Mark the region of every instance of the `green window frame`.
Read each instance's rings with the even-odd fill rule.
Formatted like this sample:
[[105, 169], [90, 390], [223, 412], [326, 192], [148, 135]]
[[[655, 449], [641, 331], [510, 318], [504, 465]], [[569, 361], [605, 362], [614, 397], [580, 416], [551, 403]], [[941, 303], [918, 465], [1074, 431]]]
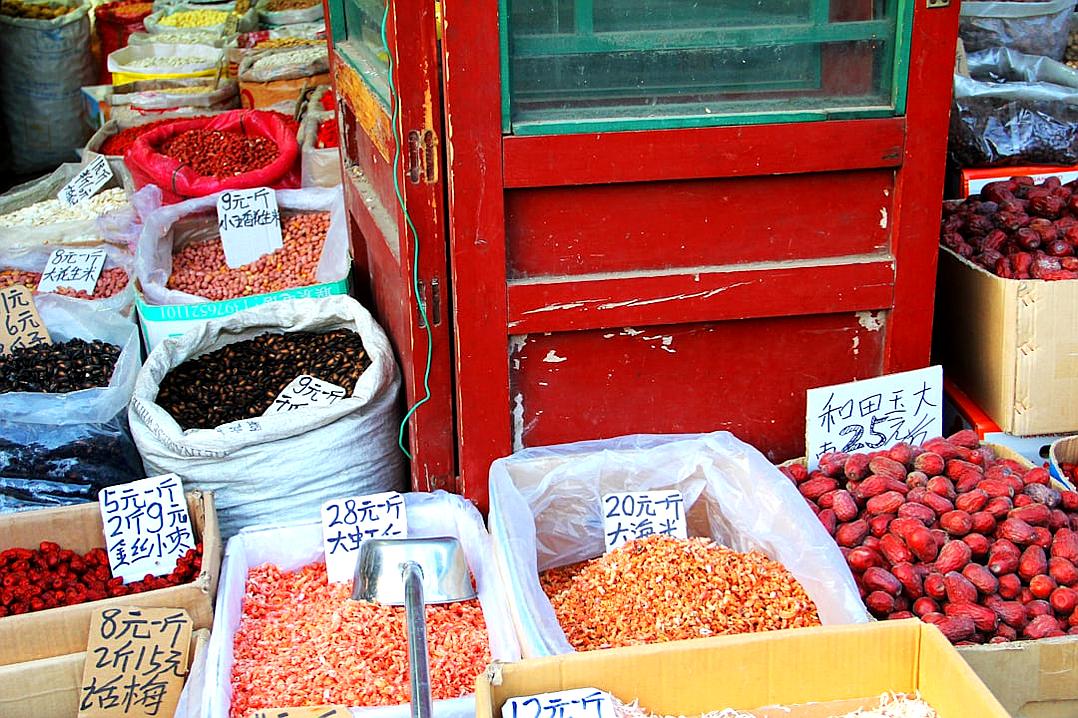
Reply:
[[[912, 0], [881, 0], [884, 19], [843, 22], [829, 22], [830, 0], [807, 0], [807, 12], [787, 16], [785, 24], [752, 23], [749, 18], [732, 18], [730, 27], [596, 30], [596, 0], [573, 0], [571, 21], [572, 31], [512, 35], [512, 2], [530, 2], [526, 0], [499, 0], [501, 55], [502, 130], [507, 134], [538, 135], [775, 123], [896, 116], [905, 114], [910, 40], [914, 5]], [[819, 107], [776, 108], [777, 102], [763, 99], [740, 102], [733, 111], [722, 110], [712, 113], [687, 102], [681, 106], [685, 112], [636, 117], [622, 109], [603, 117], [601, 108], [588, 116], [575, 107], [544, 110], [540, 119], [514, 119], [513, 59], [618, 52], [657, 53], [673, 50], [681, 51], [753, 48], [756, 53], [771, 48], [793, 49], [798, 56], [797, 72], [768, 78], [765, 82], [769, 91], [807, 89], [821, 85], [821, 43], [890, 40], [892, 23], [895, 29], [891, 52], [881, 53], [878, 62], [885, 89], [889, 89], [890, 103], [856, 107], [829, 106], [826, 97]], [[692, 90], [691, 84], [676, 87], [649, 86], [647, 91]], [[723, 92], [739, 90], [736, 83], [724, 81]], [[762, 86], [758, 80], [751, 88], [758, 91]]]
[[[335, 53], [356, 71], [388, 113], [391, 107], [388, 80], [388, 58], [381, 46], [380, 32], [382, 19], [388, 0], [341, 0], [329, 3], [332, 37]], [[376, 20], [377, 29], [371, 24], [370, 19]]]

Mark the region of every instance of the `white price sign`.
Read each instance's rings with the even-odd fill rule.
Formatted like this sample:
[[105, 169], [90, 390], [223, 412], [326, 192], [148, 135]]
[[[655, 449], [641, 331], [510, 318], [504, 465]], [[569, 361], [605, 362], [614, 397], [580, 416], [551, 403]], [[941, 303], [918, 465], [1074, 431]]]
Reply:
[[237, 268], [255, 262], [261, 257], [283, 247], [279, 207], [274, 190], [263, 187], [250, 189], [224, 191], [218, 196], [217, 203], [218, 226], [227, 265], [231, 268]]
[[502, 705], [502, 718], [615, 718], [614, 708], [609, 694], [594, 688], [580, 688], [527, 696], [510, 698]]
[[321, 506], [321, 517], [328, 581], [332, 583], [352, 583], [360, 545], [362, 541], [372, 538], [407, 538], [407, 518], [402, 495], [396, 491], [331, 500]]
[[942, 434], [943, 371], [940, 365], [917, 370], [808, 390], [806, 416], [806, 453], [810, 471], [816, 468], [822, 455], [830, 451], [845, 452], [870, 451], [887, 448], [901, 442], [915, 445]]
[[170, 473], [102, 489], [99, 498], [108, 556], [113, 575], [121, 577], [125, 583], [142, 579], [148, 574], [159, 576], [167, 575], [175, 569], [178, 559], [196, 545], [186, 499], [180, 478]]
[[93, 196], [112, 179], [113, 173], [106, 157], [101, 154], [87, 165], [61, 189], [57, 197], [61, 204], [68, 206], [73, 206]]
[[622, 492], [603, 495], [602, 502], [605, 547], [608, 552], [632, 540], [658, 534], [687, 539], [687, 526], [682, 493], [676, 490], [661, 491]]
[[104, 266], [106, 259], [105, 249], [61, 249], [53, 250], [48, 260], [37, 288], [37, 292], [54, 292], [58, 289], [63, 288], [86, 292], [92, 295]]
[[262, 416], [267, 416], [280, 413], [285, 413], [305, 407], [329, 407], [348, 394], [344, 388], [330, 382], [323, 381], [313, 376], [304, 374], [294, 379], [280, 393]]

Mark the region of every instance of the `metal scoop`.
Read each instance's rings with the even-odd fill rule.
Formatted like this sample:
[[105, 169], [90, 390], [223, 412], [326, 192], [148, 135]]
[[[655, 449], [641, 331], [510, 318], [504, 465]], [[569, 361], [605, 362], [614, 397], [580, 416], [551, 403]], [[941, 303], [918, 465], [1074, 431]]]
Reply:
[[411, 699], [411, 718], [432, 718], [432, 705], [424, 605], [450, 603], [474, 599], [476, 594], [460, 543], [454, 537], [400, 539], [370, 539], [361, 544], [354, 578], [352, 598], [387, 605], [405, 605], [410, 665]]

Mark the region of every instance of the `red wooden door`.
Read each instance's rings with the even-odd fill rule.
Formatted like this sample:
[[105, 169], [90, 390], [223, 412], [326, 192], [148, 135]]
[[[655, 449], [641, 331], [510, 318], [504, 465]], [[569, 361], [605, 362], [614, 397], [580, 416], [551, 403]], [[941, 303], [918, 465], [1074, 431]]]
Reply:
[[[331, 5], [330, 32], [333, 39], [333, 80], [341, 106], [343, 179], [360, 294], [392, 339], [402, 371], [408, 408], [422, 402], [408, 421], [407, 446], [412, 457], [412, 483], [414, 490], [456, 489], [451, 346], [445, 228], [445, 190], [442, 167], [442, 112], [438, 39], [434, 4], [417, 0], [394, 0], [384, 14], [385, 4], [375, 0], [342, 0]], [[424, 323], [419, 306], [427, 311]]]
[[506, 133], [500, 89], [504, 47], [499, 41], [498, 0], [444, 0], [444, 47], [451, 260], [457, 359], [458, 452], [464, 493], [484, 507], [489, 462], [524, 447], [636, 433], [730, 430], [778, 461], [803, 453], [805, 389], [922, 366], [928, 362], [942, 178], [958, 7], [928, 9], [924, 0], [916, 2], [909, 56], [909, 92], [903, 115], [872, 119], [527, 136]]

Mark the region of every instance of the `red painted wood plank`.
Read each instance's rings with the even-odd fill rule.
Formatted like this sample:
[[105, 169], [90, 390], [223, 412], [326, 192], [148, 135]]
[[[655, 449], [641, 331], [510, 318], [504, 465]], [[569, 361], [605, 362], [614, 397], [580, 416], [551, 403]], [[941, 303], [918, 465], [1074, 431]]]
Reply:
[[886, 169], [831, 173], [514, 190], [506, 194], [510, 276], [516, 278], [784, 260], [878, 253], [888, 247], [893, 199], [894, 171]]
[[498, 0], [443, 0], [443, 46], [449, 220], [456, 359], [458, 456], [462, 492], [482, 509], [486, 510], [488, 469], [492, 460], [508, 454], [511, 446], [507, 396], [509, 381], [506, 349], [505, 220], [502, 187]]
[[775, 462], [803, 455], [806, 389], [876, 375], [881, 370], [883, 331], [849, 313], [813, 316], [748, 320], [601, 331], [566, 332], [513, 337], [511, 402], [517, 409], [512, 421], [516, 446], [536, 446], [638, 433], [670, 433], [727, 430], [758, 447]]
[[779, 264], [740, 265], [721, 269], [700, 268], [694, 273], [603, 275], [572, 281], [520, 281], [509, 284], [509, 333], [516, 334], [673, 323], [684, 323], [774, 316], [819, 314], [887, 309], [892, 306], [894, 266], [890, 257], [882, 256], [852, 262], [846, 259], [832, 263], [806, 262]]
[[902, 159], [905, 121], [902, 117], [870, 120], [813, 122], [749, 126], [551, 136], [505, 137], [503, 145], [504, 181], [507, 188], [594, 184], [832, 171], [837, 170], [897, 167]]
[[929, 363], [941, 209], [951, 93], [953, 84], [952, 69], [959, 11], [958, 4], [930, 9], [923, 3], [916, 3], [912, 41], [907, 109], [908, 132], [903, 169], [899, 174], [896, 186], [895, 242], [892, 250], [896, 260], [896, 301], [886, 345], [885, 372], [897, 372], [925, 366]]

